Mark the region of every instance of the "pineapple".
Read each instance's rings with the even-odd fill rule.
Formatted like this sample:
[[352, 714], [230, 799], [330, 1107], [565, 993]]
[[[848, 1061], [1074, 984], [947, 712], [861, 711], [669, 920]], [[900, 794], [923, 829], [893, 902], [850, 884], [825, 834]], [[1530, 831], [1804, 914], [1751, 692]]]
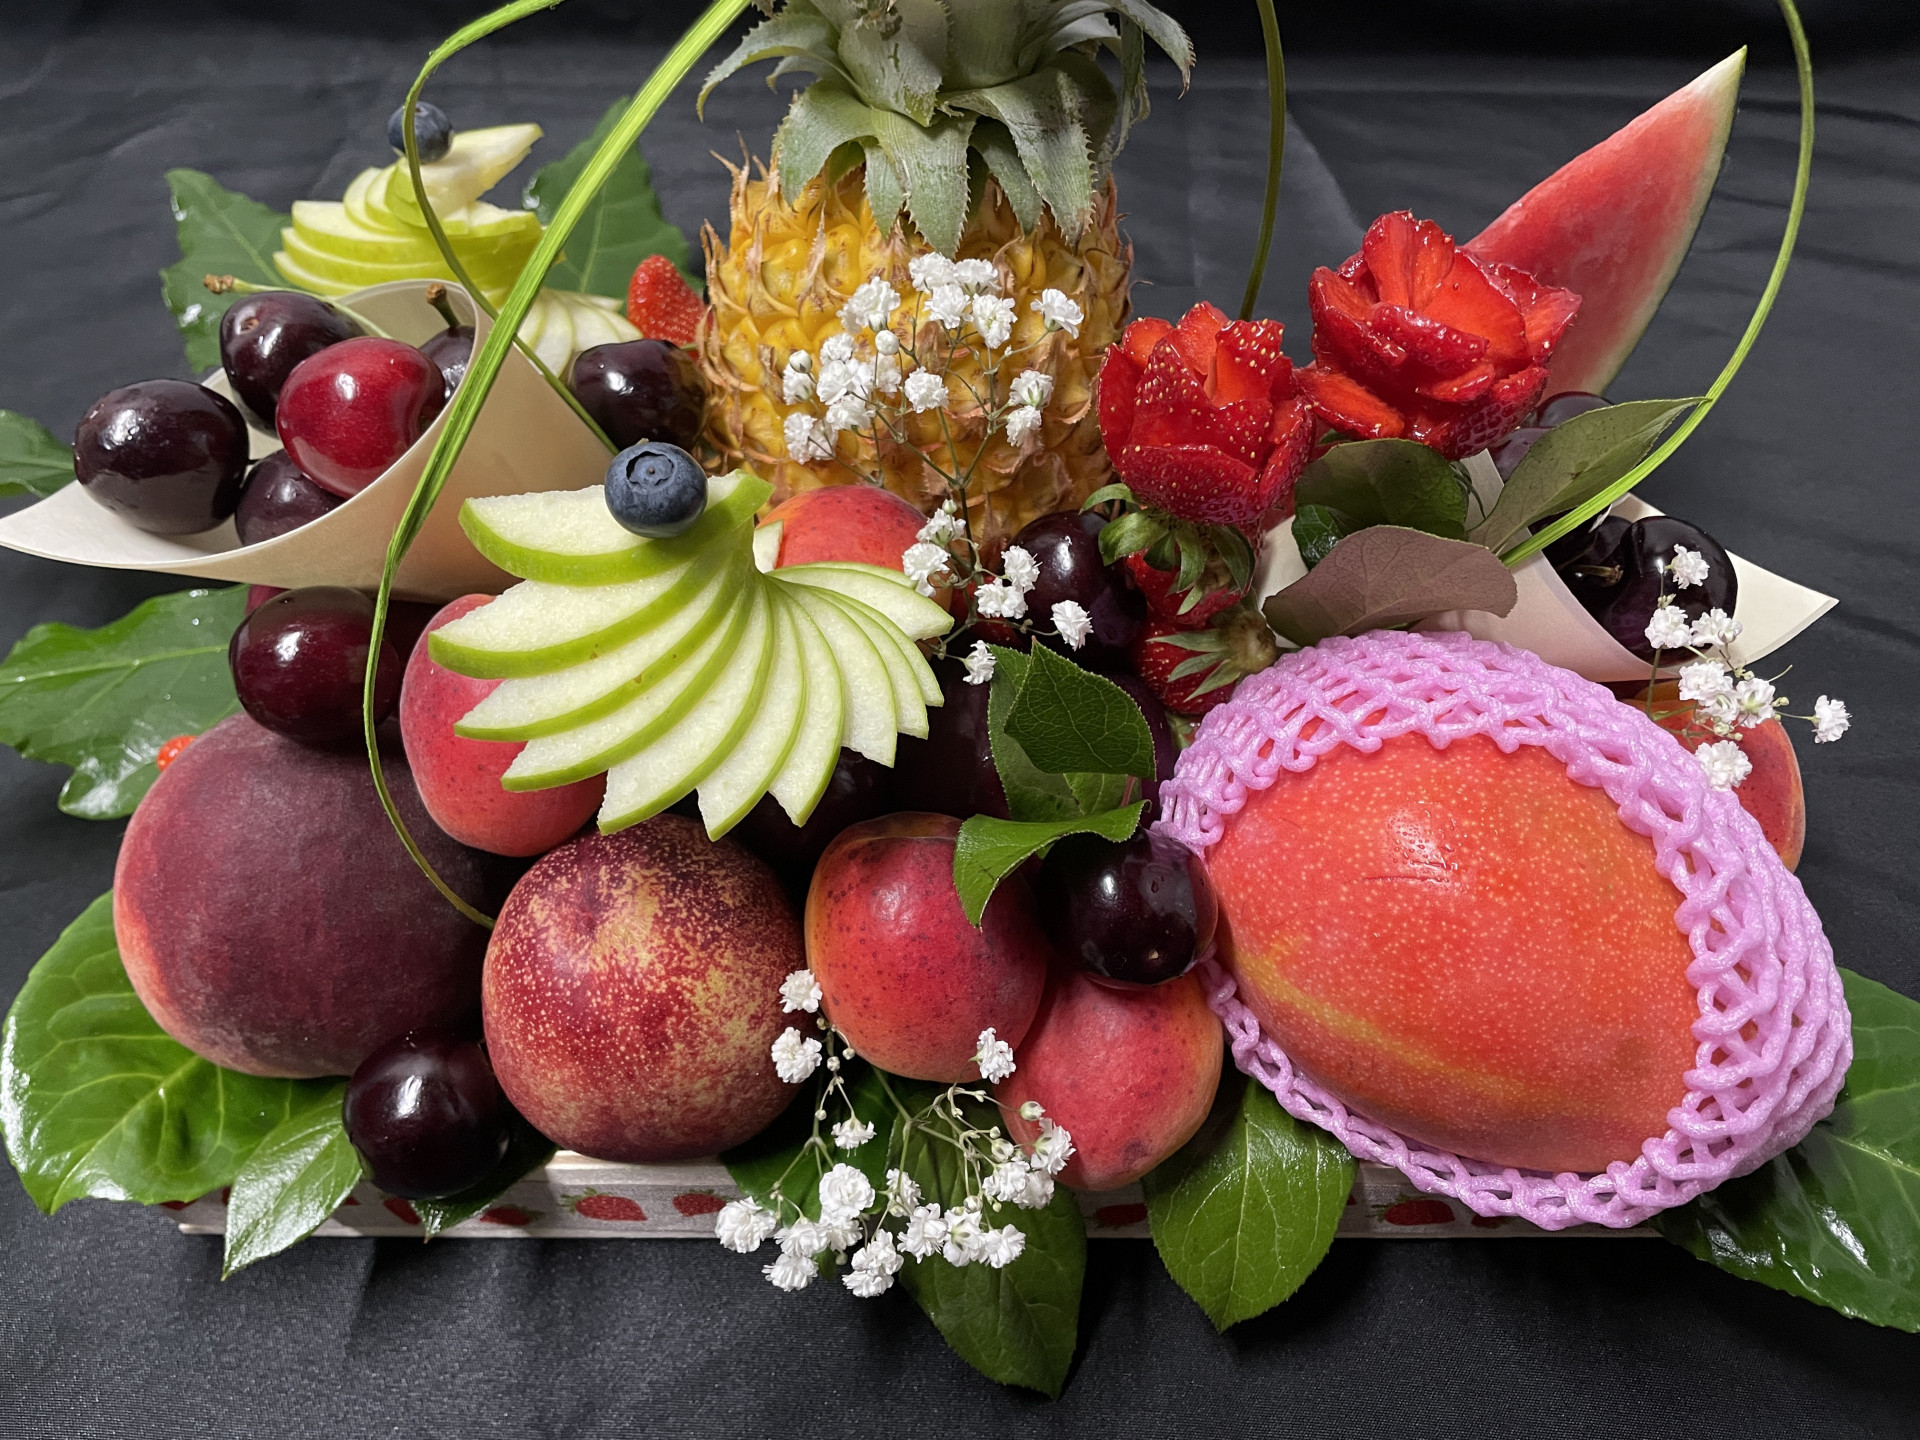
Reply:
[[[1120, 237], [1109, 167], [1131, 123], [1145, 113], [1144, 38], [1151, 38], [1187, 74], [1192, 48], [1177, 23], [1139, 0], [788, 0], [708, 76], [706, 92], [743, 66], [768, 58], [823, 77], [799, 93], [775, 137], [770, 167], [734, 167], [728, 238], [703, 233], [711, 317], [701, 336], [701, 362], [713, 395], [706, 438], [726, 466], [745, 465], [775, 483], [776, 496], [871, 475], [925, 510], [947, 497], [941, 469], [971, 475], [966, 494], [975, 539], [991, 553], [1037, 516], [1076, 505], [1111, 477], [1098, 429], [1093, 390], [1102, 352], [1128, 320], [1131, 250]], [[791, 353], [817, 351], [840, 327], [840, 309], [863, 282], [878, 278], [911, 295], [910, 262], [929, 253], [991, 261], [1015, 307], [1018, 367], [1044, 371], [1055, 383], [1042, 428], [1016, 445], [990, 427], [973, 396], [982, 390], [980, 357], [963, 347], [948, 366], [953, 411], [909, 416], [904, 443], [841, 430], [831, 458], [801, 464], [786, 451], [781, 375]], [[1061, 290], [1084, 315], [1076, 331], [1047, 327], [1032, 305], [1045, 289]], [[1117, 89], [1094, 58], [1103, 46], [1121, 59]], [[938, 329], [927, 319], [910, 342], [937, 344]]]

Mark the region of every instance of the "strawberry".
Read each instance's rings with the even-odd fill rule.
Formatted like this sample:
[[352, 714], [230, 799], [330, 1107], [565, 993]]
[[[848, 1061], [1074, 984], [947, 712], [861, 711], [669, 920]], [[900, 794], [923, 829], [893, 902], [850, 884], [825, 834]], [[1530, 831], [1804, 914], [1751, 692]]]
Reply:
[[1279, 652], [1264, 618], [1245, 602], [1221, 616], [1213, 626], [1204, 630], [1185, 630], [1161, 620], [1151, 620], [1130, 653], [1135, 671], [1170, 711], [1197, 718], [1229, 698], [1238, 681], [1271, 665]]
[[155, 756], [155, 764], [157, 769], [164, 772], [168, 767], [197, 737], [191, 734], [184, 734], [173, 737], [162, 744]]
[[[1244, 588], [1235, 589], [1226, 566], [1218, 557], [1210, 556], [1201, 577], [1190, 590], [1175, 590], [1179, 572], [1160, 569], [1150, 564], [1144, 551], [1125, 556], [1123, 562], [1129, 577], [1146, 601], [1151, 616], [1175, 628], [1185, 630], [1201, 629], [1244, 597]], [[1196, 591], [1198, 596], [1188, 609], [1182, 609]]]
[[693, 345], [708, 309], [666, 255], [652, 255], [640, 262], [630, 281], [626, 310], [627, 317], [640, 331], [643, 337], [666, 340], [681, 346]]

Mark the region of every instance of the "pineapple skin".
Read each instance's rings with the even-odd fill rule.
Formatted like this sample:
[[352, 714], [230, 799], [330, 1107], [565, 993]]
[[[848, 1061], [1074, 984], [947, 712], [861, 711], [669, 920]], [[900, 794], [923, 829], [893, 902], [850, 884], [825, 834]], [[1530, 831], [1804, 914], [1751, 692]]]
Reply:
[[[902, 337], [914, 294], [908, 263], [931, 248], [902, 223], [882, 234], [870, 218], [861, 166], [830, 182], [824, 173], [810, 180], [792, 207], [782, 200], [777, 179], [729, 165], [733, 173], [728, 240], [723, 243], [710, 224], [702, 232], [711, 314], [700, 338], [700, 363], [710, 391], [705, 440], [722, 467], [744, 466], [775, 484], [774, 504], [799, 491], [881, 475], [887, 488], [928, 512], [946, 497], [949, 485], [922, 455], [952, 470], [938, 414], [904, 416], [909, 445], [884, 440], [878, 460], [870, 437], [842, 432], [834, 459], [802, 465], [787, 456], [781, 425], [792, 409], [780, 400], [780, 377], [789, 354], [799, 348], [817, 356], [821, 342], [840, 330], [838, 311], [859, 284], [875, 276], [887, 279], [909, 302], [894, 322]], [[1128, 321], [1132, 249], [1119, 237], [1116, 194], [1110, 180], [1079, 243], [1068, 243], [1045, 211], [1033, 232], [1024, 231], [997, 184], [989, 179], [953, 258], [991, 259], [1017, 309], [1013, 347], [1036, 345], [1002, 368], [999, 394], [1022, 368], [1050, 373], [1056, 383], [1041, 432], [1019, 448], [997, 433], [982, 447], [984, 417], [960, 385], [950, 384], [956, 407], [947, 417], [960, 469], [973, 465], [968, 508], [976, 542], [990, 558], [1027, 523], [1049, 512], [1073, 508], [1112, 477], [1096, 421], [1095, 388], [1100, 359]], [[1031, 305], [1045, 288], [1058, 288], [1079, 304], [1085, 316], [1077, 338], [1059, 330], [1049, 334]], [[949, 376], [980, 388], [979, 360], [962, 348], [948, 367]], [[923, 354], [938, 353], [942, 331], [926, 320], [913, 340]]]

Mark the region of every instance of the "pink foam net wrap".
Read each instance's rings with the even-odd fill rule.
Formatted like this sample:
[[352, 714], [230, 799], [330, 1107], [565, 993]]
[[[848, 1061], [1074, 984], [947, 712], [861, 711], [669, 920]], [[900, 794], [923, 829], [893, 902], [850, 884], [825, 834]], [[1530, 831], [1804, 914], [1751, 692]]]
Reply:
[[1602, 687], [1526, 652], [1459, 634], [1374, 633], [1355, 639], [1337, 638], [1296, 653], [1242, 683], [1231, 700], [1209, 714], [1161, 792], [1163, 830], [1204, 855], [1253, 792], [1267, 789], [1283, 771], [1304, 773], [1336, 745], [1371, 753], [1391, 738], [1417, 733], [1442, 748], [1460, 737], [1486, 735], [1508, 754], [1525, 744], [1544, 747], [1576, 782], [1601, 788], [1618, 807], [1623, 824], [1652, 840], [1659, 869], [1683, 894], [1675, 919], [1695, 955], [1687, 974], [1698, 995], [1696, 1067], [1684, 1073], [1685, 1099], [1668, 1113], [1669, 1129], [1597, 1174], [1527, 1172], [1432, 1150], [1350, 1109], [1298, 1069], [1237, 996], [1234, 979], [1209, 955], [1200, 972], [1241, 1068], [1271, 1089], [1288, 1112], [1334, 1133], [1356, 1156], [1399, 1168], [1419, 1190], [1453, 1197], [1482, 1216], [1517, 1216], [1549, 1230], [1584, 1222], [1627, 1228], [1752, 1169], [1796, 1143], [1831, 1110], [1851, 1058], [1850, 1019], [1829, 944], [1811, 904], [1732, 793], [1712, 790], [1699, 764], [1673, 736]]

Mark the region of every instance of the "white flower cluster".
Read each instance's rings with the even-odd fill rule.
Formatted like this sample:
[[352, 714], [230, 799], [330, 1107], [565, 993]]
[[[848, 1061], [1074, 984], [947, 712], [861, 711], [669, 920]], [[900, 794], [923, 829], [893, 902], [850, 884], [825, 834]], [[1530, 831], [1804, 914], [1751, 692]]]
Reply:
[[[1737, 734], [1782, 714], [1788, 701], [1776, 693], [1774, 683], [1733, 662], [1726, 649], [1743, 633], [1741, 623], [1717, 607], [1694, 619], [1669, 595], [1661, 595], [1644, 635], [1656, 652], [1688, 650], [1697, 658], [1678, 668], [1678, 698], [1693, 705], [1693, 718], [1719, 738], [1699, 746], [1694, 753], [1713, 788], [1727, 790], [1737, 787], [1751, 772], [1752, 764], [1738, 743]], [[1678, 591], [1703, 584], [1712, 572], [1708, 561], [1699, 553], [1677, 544], [1665, 571]], [[1814, 725], [1816, 744], [1837, 741], [1851, 725], [1845, 703], [1822, 695], [1808, 718]]]

